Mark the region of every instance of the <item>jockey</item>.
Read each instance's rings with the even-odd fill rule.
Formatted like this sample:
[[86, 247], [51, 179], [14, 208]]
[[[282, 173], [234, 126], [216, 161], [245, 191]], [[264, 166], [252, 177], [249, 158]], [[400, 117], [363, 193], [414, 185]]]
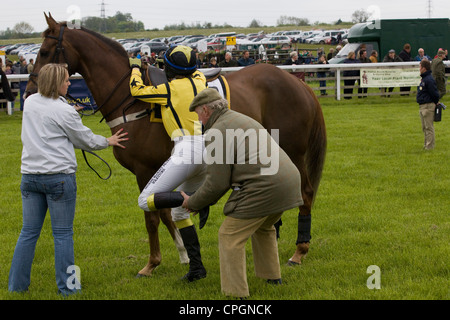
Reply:
[[195, 192], [204, 180], [206, 170], [202, 160], [204, 144], [201, 126], [195, 113], [189, 111], [189, 106], [194, 97], [200, 92], [206, 88], [206, 79], [202, 72], [197, 71], [195, 53], [191, 48], [179, 45], [171, 47], [164, 55], [165, 72], [169, 81], [157, 86], [145, 86], [142, 82], [138, 59], [129, 59], [132, 70], [130, 81], [130, 91], [134, 97], [143, 101], [161, 105], [161, 110], [163, 125], [168, 134], [174, 142], [174, 146], [171, 157], [167, 160], [151, 179], [140, 195], [138, 201], [139, 207], [148, 212], [164, 208], [172, 208], [172, 218], [179, 231], [190, 260], [189, 272], [182, 278], [190, 282], [206, 277], [206, 271], [202, 263], [197, 232], [188, 212], [181, 205], [184, 199], [179, 192], [171, 192], [175, 189], [191, 192]]

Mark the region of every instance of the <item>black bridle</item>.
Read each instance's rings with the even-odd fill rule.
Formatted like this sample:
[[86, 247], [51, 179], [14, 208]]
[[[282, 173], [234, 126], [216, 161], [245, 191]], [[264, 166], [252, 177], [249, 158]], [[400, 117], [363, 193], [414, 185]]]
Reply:
[[[63, 46], [63, 38], [65, 27], [63, 24], [60, 28], [59, 36], [57, 37], [49, 35], [46, 35], [45, 38], [55, 39], [57, 42], [56, 48], [52, 60], [53, 63], [59, 63], [59, 56], [62, 54], [64, 62], [67, 64], [67, 69], [71, 70], [69, 62], [65, 54], [65, 50]], [[119, 87], [123, 82], [131, 73], [131, 67], [120, 79], [111, 91], [103, 103], [95, 109], [91, 115], [97, 113], [103, 106], [107, 104]], [[118, 109], [124, 104], [127, 99], [131, 97], [131, 92], [129, 92], [114, 108], [102, 117], [101, 122]], [[88, 105], [76, 100], [76, 99], [69, 95], [67, 96], [81, 105], [93, 108], [93, 105]], [[124, 109], [123, 114], [125, 119], [125, 112], [128, 108], [132, 106], [136, 100], [134, 98]], [[31, 73], [30, 76], [38, 77], [38, 73]], [[30, 78], [31, 81], [36, 85], [37, 85], [36, 81]]]

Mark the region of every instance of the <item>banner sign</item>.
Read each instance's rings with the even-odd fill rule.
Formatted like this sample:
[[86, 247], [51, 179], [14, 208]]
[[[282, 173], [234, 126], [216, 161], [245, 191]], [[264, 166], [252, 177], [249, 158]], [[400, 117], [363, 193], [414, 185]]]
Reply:
[[382, 68], [378, 69], [372, 68], [364, 69], [363, 67], [360, 71], [360, 87], [367, 88], [374, 88], [389, 87], [408, 87], [419, 86], [421, 79], [419, 69], [420, 68], [415, 67], [411, 68], [397, 69], [391, 68]]
[[[75, 105], [77, 101], [89, 106], [85, 106], [85, 110], [92, 110], [92, 108], [96, 109], [97, 106], [91, 93], [86, 84], [84, 79], [70, 79], [71, 84], [69, 87], [68, 92], [71, 96], [77, 100], [76, 102], [71, 99], [67, 98], [68, 104]], [[23, 111], [23, 96], [27, 83], [26, 81], [20, 81], [20, 107]]]

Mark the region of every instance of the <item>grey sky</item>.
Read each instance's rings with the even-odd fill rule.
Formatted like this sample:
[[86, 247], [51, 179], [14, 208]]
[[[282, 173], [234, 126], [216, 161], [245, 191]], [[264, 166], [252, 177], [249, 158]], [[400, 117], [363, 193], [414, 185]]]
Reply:
[[[359, 2], [346, 0], [335, 0], [313, 1], [309, 0], [289, 1], [262, 0], [256, 1], [242, 1], [228, 0], [224, 1], [184, 0], [159, 1], [145, 0], [132, 1], [114, 0], [104, 0], [106, 16], [112, 16], [118, 11], [125, 13], [131, 13], [134, 19], [143, 22], [146, 29], [157, 28], [161, 29], [166, 25], [178, 24], [182, 22], [186, 24], [209, 22], [220, 25], [227, 23], [233, 26], [247, 27], [254, 18], [264, 25], [275, 26], [280, 16], [292, 16], [300, 18], [307, 18], [312, 23], [317, 21], [330, 23], [338, 20], [351, 21], [351, 16], [354, 11], [361, 9], [372, 10], [376, 16], [387, 19], [404, 18], [428, 18], [428, 7], [430, 3], [431, 18], [450, 18], [450, 0], [410, 0], [402, 1], [384, 0]], [[102, 0], [53, 0], [49, 1], [21, 0], [17, 3], [11, 2], [1, 5], [0, 31], [13, 28], [16, 23], [26, 20], [38, 33], [46, 28], [43, 12], [51, 12], [54, 18], [58, 21], [68, 20], [72, 18], [92, 16], [100, 16]]]

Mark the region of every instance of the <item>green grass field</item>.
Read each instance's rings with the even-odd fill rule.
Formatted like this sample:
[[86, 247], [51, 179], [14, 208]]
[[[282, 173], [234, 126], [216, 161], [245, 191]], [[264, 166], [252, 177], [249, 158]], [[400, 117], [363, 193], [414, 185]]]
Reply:
[[[328, 150], [325, 169], [313, 212], [311, 245], [309, 253], [301, 266], [288, 268], [285, 263], [293, 253], [297, 226], [296, 209], [284, 213], [279, 247], [283, 281], [282, 286], [270, 286], [254, 276], [250, 245], [247, 254], [248, 277], [251, 300], [449, 300], [450, 171], [448, 162], [450, 153], [450, 110], [444, 111], [442, 123], [435, 123], [436, 149], [428, 152], [422, 151], [423, 137], [415, 96], [404, 97], [354, 99], [347, 101], [337, 101], [331, 98], [321, 99], [327, 126]], [[81, 271], [82, 293], [67, 299], [74, 300], [94, 299], [107, 300], [161, 299], [180, 300], [210, 300], [229, 299], [221, 295], [217, 240], [217, 232], [223, 218], [222, 208], [226, 198], [213, 207], [208, 224], [199, 233], [204, 263], [208, 273], [207, 278], [190, 284], [181, 284], [179, 279], [189, 268], [179, 263], [178, 254], [166, 228], [160, 224], [162, 263], [151, 278], [135, 278], [136, 273], [147, 263], [149, 250], [143, 214], [137, 206], [138, 189], [133, 175], [124, 169], [114, 160], [111, 149], [98, 152], [112, 166], [113, 174], [109, 180], [103, 182], [89, 169], [78, 150], [78, 198], [75, 222], [75, 260]], [[59, 299], [54, 276], [53, 247], [49, 215], [37, 245], [29, 293], [13, 295], [7, 291], [8, 273], [14, 249], [22, 225], [20, 189], [21, 111], [10, 116], [0, 112], [0, 138], [3, 144], [0, 160], [0, 244], [0, 299], [39, 300]], [[96, 116], [82, 119], [96, 134], [110, 135], [109, 128]], [[372, 265], [379, 266], [381, 289], [369, 289], [367, 268]], [[101, 164], [90, 157], [92, 164], [106, 174]], [[442, 102], [450, 106], [448, 95]]]

